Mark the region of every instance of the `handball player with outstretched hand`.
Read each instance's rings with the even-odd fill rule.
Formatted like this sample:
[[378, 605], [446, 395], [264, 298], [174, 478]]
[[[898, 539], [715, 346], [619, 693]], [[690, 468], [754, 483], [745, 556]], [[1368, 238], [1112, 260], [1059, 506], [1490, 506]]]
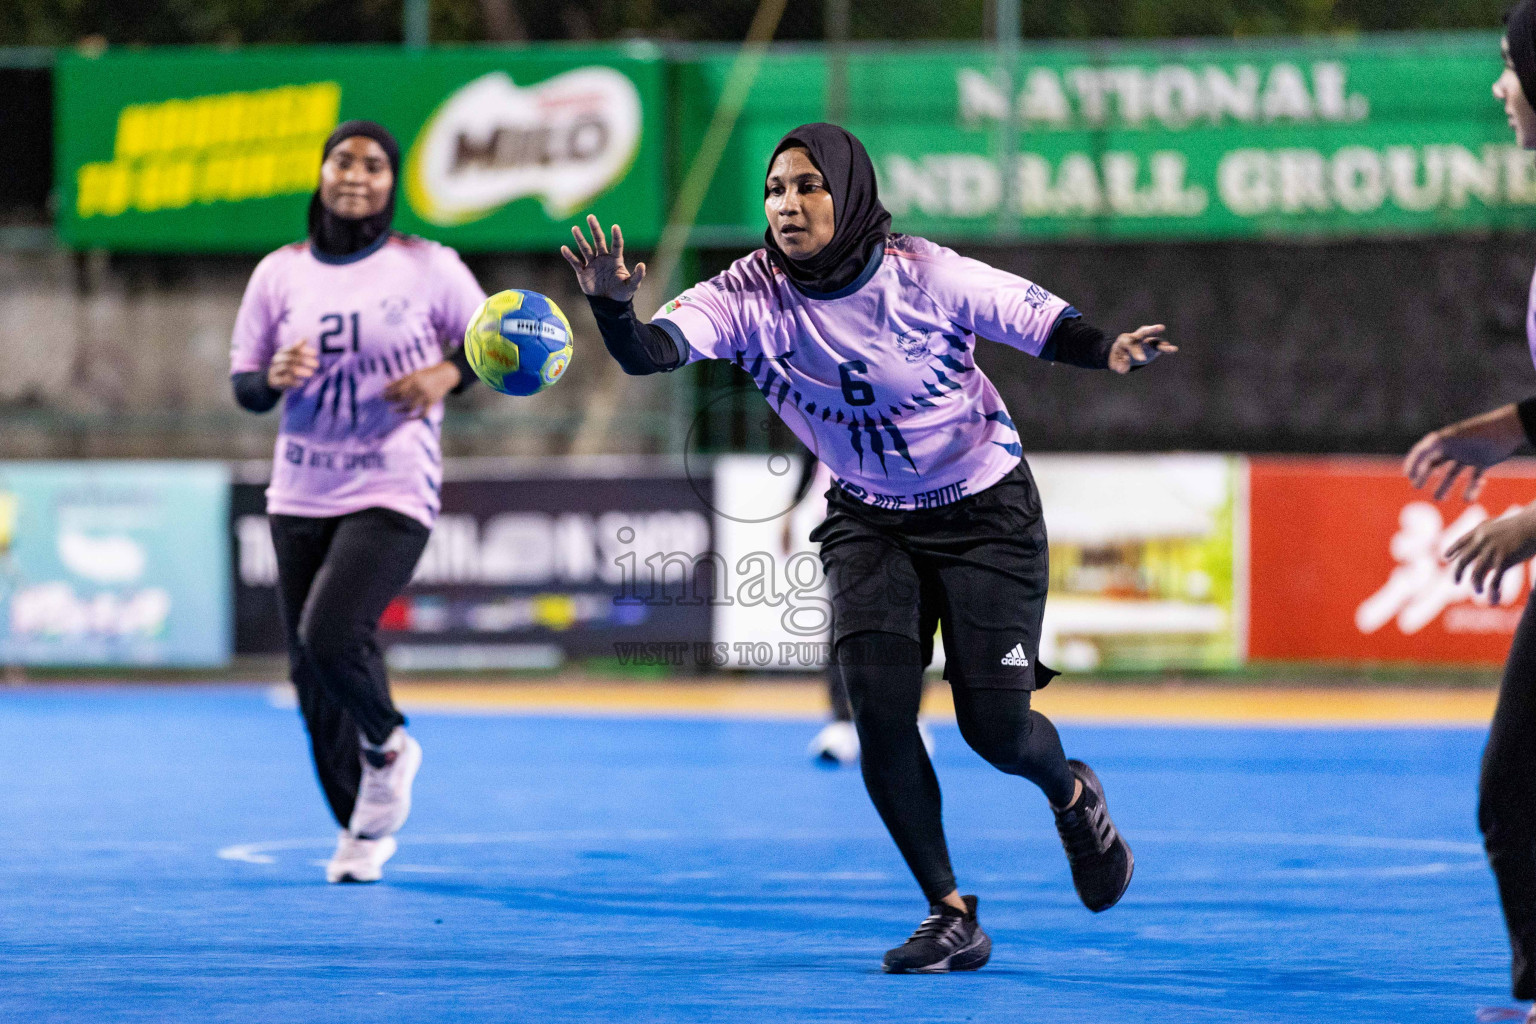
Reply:
[[442, 398], [474, 380], [461, 350], [465, 327], [485, 294], [453, 249], [390, 230], [399, 165], [399, 146], [387, 130], [371, 121], [347, 121], [324, 144], [319, 187], [310, 202], [308, 237], [263, 258], [249, 281], [234, 327], [231, 368], [235, 395], [241, 406], [257, 414], [283, 404], [267, 504], [276, 556], [290, 669], [324, 795], [342, 831], [326, 872], [329, 882], [374, 882], [396, 847], [395, 835], [406, 819], [421, 752], [392, 699], [377, 636], [378, 619], [413, 575], [440, 507]]
[[1117, 903], [1132, 878], [1132, 853], [1109, 817], [1102, 786], [1088, 765], [1067, 759], [1054, 725], [1030, 707], [1031, 693], [1056, 675], [1037, 660], [1048, 579], [1046, 538], [1038, 491], [1022, 457], [1023, 440], [975, 354], [983, 337], [1044, 359], [1124, 373], [1175, 349], [1158, 325], [1112, 336], [1092, 326], [1069, 304], [1040, 286], [913, 236], [892, 233], [868, 154], [855, 136], [831, 124], [810, 124], [788, 133], [769, 156], [764, 192], [766, 245], [672, 300], [648, 324], [637, 319], [631, 301], [645, 268], [626, 266], [619, 225], [607, 236], [594, 216], [562, 253], [574, 269], [612, 355], [629, 374], [668, 372], [700, 359], [727, 359], [749, 375], [780, 418], [833, 473], [826, 520], [813, 532], [832, 592], [834, 654], [851, 698], [868, 793], [929, 902], [929, 914], [907, 942], [885, 954], [883, 969], [895, 973], [975, 970], [990, 958], [990, 941], [978, 923], [976, 897], [960, 895], [941, 825], [939, 784], [917, 728], [918, 709], [936, 624], [941, 624], [958, 723], [966, 742], [997, 768], [1037, 784], [1052, 806], [1078, 893], [1090, 910], [1102, 911]]

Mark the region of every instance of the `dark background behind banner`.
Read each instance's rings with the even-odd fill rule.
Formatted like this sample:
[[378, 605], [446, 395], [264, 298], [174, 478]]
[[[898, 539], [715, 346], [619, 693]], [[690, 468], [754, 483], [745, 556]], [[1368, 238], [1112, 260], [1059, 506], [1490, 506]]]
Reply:
[[[428, 659], [445, 665], [455, 661], [451, 648], [507, 648], [513, 645], [553, 645], [567, 658], [626, 657], [616, 645], [635, 643], [703, 644], [711, 639], [711, 609], [707, 601], [684, 603], [678, 599], [709, 594], [709, 565], [692, 559], [713, 547], [708, 479], [693, 483], [683, 476], [609, 477], [538, 476], [508, 479], [451, 481], [444, 484], [442, 512], [413, 584], [386, 612], [382, 624], [385, 645], [442, 648], [442, 657]], [[236, 653], [277, 654], [284, 650], [270, 552], [264, 546], [264, 484], [237, 483], [231, 507], [234, 542]], [[683, 589], [680, 562], [673, 565], [653, 592], [648, 556], [655, 553], [684, 555], [696, 577]]]
[[53, 83], [51, 71], [45, 67], [0, 67], [0, 151], [6, 154], [5, 188], [0, 191], [0, 219], [39, 220], [46, 217], [49, 193], [53, 182]]

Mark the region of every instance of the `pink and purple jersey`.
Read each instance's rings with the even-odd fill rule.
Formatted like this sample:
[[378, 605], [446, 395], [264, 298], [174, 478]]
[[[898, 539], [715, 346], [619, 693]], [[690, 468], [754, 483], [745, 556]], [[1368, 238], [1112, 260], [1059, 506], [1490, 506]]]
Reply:
[[406, 418], [382, 394], [389, 382], [444, 360], [444, 351], [460, 345], [468, 321], [486, 295], [453, 249], [417, 237], [393, 235], [377, 250], [351, 263], [328, 263], [316, 258], [307, 243], [294, 243], [270, 254], [257, 266], [246, 289], [233, 331], [231, 373], [265, 370], [278, 349], [306, 338], [321, 360], [319, 370], [302, 386], [285, 393], [271, 484], [267, 492], [269, 513], [328, 518], [376, 506], [393, 509], [431, 526], [440, 507], [442, 403], [433, 406], [424, 418]]
[[1527, 321], [1527, 333], [1528, 347], [1532, 357], [1533, 365], [1536, 365], [1536, 276], [1533, 278], [1528, 298]]
[[786, 424], [834, 474], [840, 487], [869, 505], [907, 510], [941, 506], [991, 487], [1020, 462], [1020, 438], [994, 385], [975, 364], [975, 343], [980, 336], [1038, 355], [1068, 304], [1040, 286], [915, 236], [893, 235], [881, 257], [854, 284], [829, 296], [814, 299], [797, 290], [759, 250], [737, 261], [728, 270], [684, 292], [657, 315], [687, 341], [689, 360], [728, 359], [747, 372]]

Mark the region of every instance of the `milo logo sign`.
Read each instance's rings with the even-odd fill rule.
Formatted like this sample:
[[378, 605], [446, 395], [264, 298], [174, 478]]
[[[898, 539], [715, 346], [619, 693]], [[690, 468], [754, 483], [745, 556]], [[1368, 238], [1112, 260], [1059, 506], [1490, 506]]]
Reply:
[[608, 67], [585, 67], [569, 71], [529, 87], [520, 87], [507, 72], [495, 71], [471, 81], [449, 96], [422, 128], [408, 157], [405, 185], [411, 205], [423, 220], [446, 227], [483, 219], [514, 200], [536, 197], [551, 220], [565, 218], [624, 178], [640, 147], [642, 114], [639, 90], [625, 74]]

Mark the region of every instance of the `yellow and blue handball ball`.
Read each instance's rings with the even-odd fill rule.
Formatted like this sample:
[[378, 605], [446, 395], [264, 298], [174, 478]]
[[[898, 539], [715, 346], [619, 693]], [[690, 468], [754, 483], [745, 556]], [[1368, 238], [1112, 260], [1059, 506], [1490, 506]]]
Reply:
[[537, 292], [513, 289], [490, 295], [475, 312], [465, 333], [465, 351], [470, 366], [483, 382], [500, 393], [516, 396], [532, 395], [554, 384], [567, 369], [573, 354], [573, 334], [567, 317], [553, 300]]

